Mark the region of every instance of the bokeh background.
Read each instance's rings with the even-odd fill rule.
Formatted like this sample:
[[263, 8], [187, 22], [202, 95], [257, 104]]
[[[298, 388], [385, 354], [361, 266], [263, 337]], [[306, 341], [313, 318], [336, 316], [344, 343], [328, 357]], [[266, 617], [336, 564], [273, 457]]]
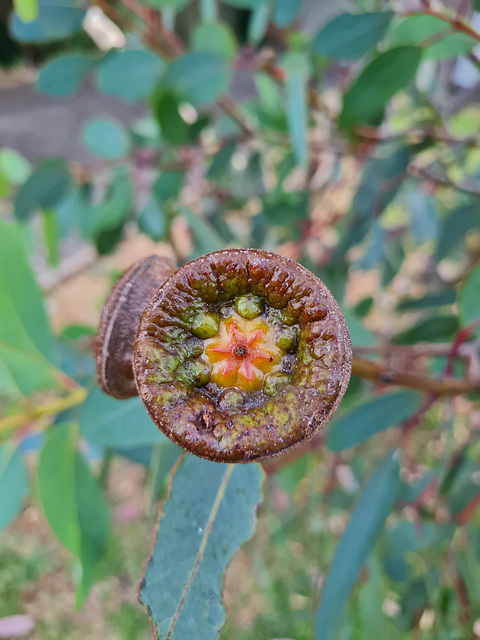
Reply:
[[156, 432], [137, 398], [121, 403], [103, 396], [95, 385], [92, 346], [99, 315], [112, 284], [126, 267], [152, 252], [182, 262], [225, 246], [270, 249], [303, 263], [328, 285], [346, 316], [354, 349], [353, 377], [339, 411], [325, 431], [305, 448], [264, 465], [263, 500], [258, 508], [256, 531], [235, 555], [226, 572], [222, 590], [227, 617], [221, 640], [309, 639], [468, 640], [480, 637], [480, 341], [480, 0], [338, 0], [4, 0], [0, 14], [0, 638], [143, 640], [153, 635], [136, 593], [151, 545], [155, 520], [179, 449]]

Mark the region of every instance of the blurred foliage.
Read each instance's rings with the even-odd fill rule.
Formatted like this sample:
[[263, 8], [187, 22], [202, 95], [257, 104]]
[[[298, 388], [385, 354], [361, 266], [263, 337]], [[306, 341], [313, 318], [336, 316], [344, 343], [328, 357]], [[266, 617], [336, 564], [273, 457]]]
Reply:
[[[246, 640], [285, 637], [325, 640], [361, 638], [464, 640], [480, 634], [480, 465], [478, 393], [480, 386], [480, 111], [472, 87], [479, 84], [478, 32], [470, 19], [479, 2], [456, 2], [455, 8], [425, 1], [356, 0], [330, 20], [317, 20], [325, 4], [298, 0], [98, 0], [95, 5], [75, 0], [15, 0], [7, 23], [15, 46], [38, 46], [48, 59], [37, 74], [36, 89], [56, 99], [73, 95], [87, 81], [99, 92], [124, 102], [148, 106], [142, 117], [126, 125], [109, 116], [95, 117], [82, 127], [79, 143], [90, 153], [91, 162], [82, 166], [65, 158], [45, 158], [33, 166], [14, 149], [0, 149], [0, 525], [8, 534], [25, 504], [39, 504], [50, 527], [69, 554], [78, 608], [83, 605], [94, 582], [124, 573], [137, 581], [146, 549], [137, 519], [128, 551], [126, 528], [112, 526], [107, 488], [113, 458], [146, 468], [141, 511], [151, 526], [152, 506], [165, 497], [171, 471], [181, 452], [152, 425], [139, 399], [119, 402], [103, 395], [93, 382], [91, 337], [96, 327], [73, 325], [54, 333], [46, 311], [47, 294], [37, 284], [33, 268], [56, 269], [75, 243], [94, 247], [99, 256], [114, 253], [121, 242], [137, 232], [172, 246], [179, 262], [229, 245], [279, 250], [303, 263], [329, 286], [345, 313], [354, 345], [354, 376], [338, 414], [308, 451], [267, 464], [257, 531], [226, 571], [226, 627], [221, 594], [225, 565], [253, 529], [262, 482], [260, 465], [225, 467], [188, 457], [177, 465], [141, 593], [160, 638]], [[52, 559], [37, 549], [24, 558], [5, 546], [0, 555], [0, 617], [22, 613], [21, 587], [51, 570]], [[104, 615], [115, 638], [145, 638], [146, 624], [138, 609], [124, 601]], [[88, 21], [101, 10], [104, 28], [124, 43], [114, 48], [97, 45]], [[61, 620], [37, 624], [38, 637], [79, 637]], [[459, 61], [469, 65], [467, 89], [457, 73]], [[447, 385], [449, 392], [432, 391], [431, 381]], [[392, 380], [407, 388], [389, 390]]]

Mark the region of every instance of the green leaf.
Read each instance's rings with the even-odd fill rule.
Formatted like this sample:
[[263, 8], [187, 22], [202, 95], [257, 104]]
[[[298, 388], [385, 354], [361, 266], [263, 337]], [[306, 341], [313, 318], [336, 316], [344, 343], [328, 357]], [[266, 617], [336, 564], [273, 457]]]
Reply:
[[82, 130], [82, 141], [86, 148], [97, 157], [108, 159], [116, 158], [128, 155], [130, 151], [130, 142], [128, 134], [121, 125], [112, 120], [102, 119], [94, 119], [85, 124]]
[[[464, 327], [480, 319], [480, 264], [472, 269], [460, 288], [458, 295], [458, 311], [461, 325]], [[476, 326], [475, 332], [478, 336], [480, 332], [480, 327]]]
[[480, 219], [478, 213], [478, 204], [475, 203], [456, 209], [450, 213], [450, 215], [443, 219], [441, 228], [434, 256], [434, 260], [437, 262], [445, 258], [449, 253], [459, 242], [463, 238], [466, 233], [472, 229], [479, 229], [480, 225]]
[[54, 371], [51, 362], [55, 361], [54, 341], [49, 328], [43, 304], [42, 294], [38, 288], [28, 263], [30, 258], [27, 253], [26, 232], [20, 225], [0, 221], [0, 306], [2, 317], [0, 324], [0, 388], [4, 392], [13, 394], [28, 395], [40, 389], [52, 386]]
[[28, 495], [28, 477], [22, 454], [19, 449], [14, 447], [13, 442], [0, 447], [0, 531], [7, 527], [12, 520], [20, 513], [22, 506], [23, 499]]
[[251, 13], [248, 26], [248, 41], [252, 43], [257, 44], [261, 41], [265, 34], [271, 18], [273, 6], [271, 0], [265, 0], [264, 2], [260, 2]]
[[146, 98], [158, 84], [166, 65], [159, 57], [148, 51], [130, 49], [125, 51], [109, 52], [99, 64], [97, 75], [97, 87], [103, 93], [117, 97], [127, 101], [136, 101]]
[[212, 22], [201, 24], [195, 27], [192, 37], [192, 48], [194, 52], [208, 52], [224, 58], [231, 58], [235, 57], [238, 47], [238, 45], [235, 34], [230, 25], [221, 23]]
[[26, 181], [31, 171], [30, 163], [21, 155], [15, 150], [5, 148], [5, 149], [0, 150], [0, 174], [4, 176], [8, 182], [14, 185], [21, 185]]
[[282, 63], [286, 72], [286, 79], [285, 83], [287, 99], [286, 107], [288, 124], [293, 150], [297, 164], [301, 166], [305, 165], [308, 159], [307, 138], [308, 114], [306, 98], [308, 75], [308, 66], [305, 57], [300, 54], [288, 54], [284, 58]]
[[21, 21], [25, 23], [32, 22], [37, 17], [38, 11], [38, 5], [37, 0], [13, 0], [13, 5], [15, 13], [16, 13]]
[[157, 201], [162, 204], [172, 198], [177, 198], [183, 185], [185, 176], [185, 172], [181, 171], [168, 171], [160, 174], [156, 180], [152, 188], [152, 193]]
[[[389, 40], [392, 46], [410, 44], [417, 44], [421, 46], [424, 43], [428, 44], [428, 40], [432, 39], [431, 44], [425, 48], [425, 58], [442, 59], [464, 54], [471, 50], [476, 45], [476, 40], [465, 34], [459, 33], [455, 33], [452, 29], [446, 22], [435, 17], [424, 15], [406, 17], [401, 21], [392, 29]], [[439, 34], [439, 41], [433, 42], [435, 34]]]
[[253, 534], [255, 522], [255, 509], [261, 498], [260, 491], [263, 474], [259, 465], [222, 465], [188, 455], [178, 464], [172, 483], [170, 496], [164, 505], [158, 528], [157, 539], [140, 590], [140, 597], [152, 620], [158, 640], [169, 638], [171, 640], [214, 639], [218, 637], [225, 620], [225, 614], [221, 601], [223, 575], [227, 564], [242, 543]]
[[47, 210], [54, 209], [67, 194], [72, 186], [72, 181], [67, 164], [64, 160], [56, 159], [50, 159], [41, 162], [37, 165], [34, 171], [20, 189], [15, 200], [15, 214], [18, 219], [25, 220], [37, 210]]
[[160, 127], [163, 139], [169, 143], [175, 145], [188, 145], [194, 143], [200, 133], [208, 121], [207, 117], [201, 117], [191, 124], [186, 122], [183, 118], [180, 112], [181, 101], [179, 96], [170, 91], [161, 91], [154, 94], [153, 101], [153, 107], [154, 113]]
[[138, 227], [141, 232], [146, 234], [156, 243], [164, 237], [167, 229], [166, 217], [164, 212], [161, 207], [153, 197], [150, 197], [141, 211], [138, 220]]
[[183, 100], [191, 103], [195, 106], [208, 106], [223, 94], [227, 92], [231, 81], [231, 72], [227, 60], [211, 53], [203, 52], [197, 52], [184, 55], [176, 59], [169, 67], [164, 77], [162, 86], [178, 94]]
[[343, 314], [347, 323], [352, 345], [357, 346], [372, 346], [377, 345], [378, 340], [374, 334], [364, 327], [358, 319], [349, 310], [343, 309]]
[[135, 398], [123, 401], [116, 400], [102, 393], [96, 386], [88, 395], [82, 407], [79, 420], [81, 435], [90, 442], [112, 448], [127, 448], [153, 444], [166, 439], [152, 422], [139, 398]]
[[87, 56], [76, 54], [66, 56], [62, 57], [52, 62], [39, 71], [36, 84], [38, 91], [59, 97], [65, 96], [75, 92], [83, 78], [94, 65], [94, 60]]
[[399, 481], [399, 452], [389, 452], [382, 460], [362, 492], [353, 510], [346, 528], [337, 546], [324, 583], [315, 621], [315, 640], [335, 640], [336, 630], [341, 619], [343, 608], [360, 569], [370, 554], [383, 524], [390, 512], [396, 493]]
[[313, 53], [331, 58], [351, 60], [356, 60], [375, 47], [383, 37], [393, 14], [389, 12], [352, 14], [346, 13], [337, 16], [320, 30], [311, 45]]
[[328, 432], [326, 444], [331, 451], [341, 451], [364, 441], [370, 437], [404, 421], [415, 413], [419, 409], [422, 399], [421, 394], [411, 391], [400, 391], [386, 394], [356, 405], [340, 418], [334, 420]]
[[344, 130], [351, 130], [357, 125], [377, 126], [381, 124], [386, 104], [397, 92], [406, 87], [415, 75], [422, 56], [422, 48], [411, 46], [403, 46], [388, 50], [377, 57], [364, 68], [345, 93], [343, 100], [343, 106], [339, 121], [339, 127]]
[[407, 168], [410, 161], [412, 152], [411, 148], [402, 146], [381, 157], [373, 158], [366, 163], [361, 184], [354, 198], [352, 205], [353, 212], [360, 218], [369, 219], [378, 217], [392, 201], [397, 193], [405, 177]]
[[59, 231], [55, 213], [52, 211], [45, 211], [43, 215], [43, 225], [44, 239], [46, 247], [48, 263], [52, 266], [57, 266], [59, 258]]
[[455, 290], [445, 290], [431, 293], [419, 298], [412, 298], [408, 297], [399, 301], [396, 307], [398, 311], [403, 311], [436, 307], [455, 304], [456, 294]]
[[396, 335], [391, 341], [395, 344], [413, 344], [421, 342], [446, 342], [450, 341], [458, 330], [458, 321], [456, 317], [452, 315], [445, 315], [423, 319], [415, 325]]
[[79, 4], [78, 0], [37, 0], [38, 12], [33, 21], [23, 20], [17, 13], [10, 15], [9, 28], [13, 39], [23, 42], [42, 43], [67, 38], [80, 30], [86, 11], [84, 7]]
[[104, 232], [113, 232], [123, 225], [132, 205], [133, 193], [133, 188], [129, 178], [123, 168], [120, 168], [113, 172], [112, 181], [104, 200], [101, 204], [90, 208], [89, 216], [85, 216], [83, 231], [86, 236], [93, 239], [97, 239]]
[[438, 236], [439, 222], [438, 217], [434, 205], [434, 199], [429, 196], [425, 193], [419, 192], [408, 194], [406, 201], [407, 206], [410, 216], [410, 222], [412, 234], [417, 243], [421, 244], [430, 240], [434, 240]]
[[76, 449], [78, 429], [70, 423], [52, 426], [47, 433], [40, 454], [37, 473], [39, 493], [45, 515], [51, 527], [64, 546], [79, 559], [82, 566], [82, 572], [77, 584], [77, 606], [82, 603], [92, 582], [94, 570], [105, 554], [110, 533], [110, 521], [108, 505], [102, 492], [85, 461]]
[[178, 213], [186, 219], [195, 241], [194, 252], [192, 258], [224, 248], [225, 243], [213, 226], [193, 213], [189, 208], [181, 206]]

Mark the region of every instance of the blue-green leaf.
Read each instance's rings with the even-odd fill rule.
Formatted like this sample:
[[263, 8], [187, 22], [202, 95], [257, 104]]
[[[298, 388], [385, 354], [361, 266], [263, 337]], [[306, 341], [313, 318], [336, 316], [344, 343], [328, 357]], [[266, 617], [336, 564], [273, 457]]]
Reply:
[[312, 51], [316, 54], [332, 58], [354, 60], [361, 57], [376, 46], [383, 37], [393, 14], [389, 12], [377, 12], [373, 13], [367, 13], [353, 14], [345, 13], [338, 16], [321, 28], [312, 43]]
[[[462, 326], [466, 326], [480, 319], [480, 265], [476, 265], [470, 272], [461, 287], [458, 294], [458, 309], [460, 321]], [[480, 334], [480, 327], [476, 326], [475, 334]]]
[[434, 257], [437, 262], [445, 258], [449, 253], [471, 229], [478, 229], [480, 226], [480, 219], [477, 202], [472, 204], [458, 208], [451, 212], [442, 222]]
[[327, 436], [327, 447], [334, 451], [340, 451], [362, 442], [373, 435], [403, 421], [415, 413], [420, 407], [422, 398], [421, 394], [411, 391], [400, 391], [376, 397], [351, 408], [345, 415], [333, 421]]
[[290, 136], [295, 157], [297, 164], [302, 166], [306, 164], [308, 158], [307, 137], [308, 115], [306, 95], [307, 90], [308, 72], [307, 64], [304, 56], [300, 54], [288, 54], [283, 60], [283, 65], [286, 71], [287, 116]]
[[94, 61], [92, 58], [78, 54], [72, 54], [55, 60], [40, 70], [37, 79], [37, 89], [41, 92], [59, 97], [68, 95], [76, 91], [80, 83], [89, 70], [93, 67]]
[[343, 609], [351, 589], [362, 566], [369, 556], [383, 524], [390, 512], [397, 491], [399, 480], [399, 455], [397, 451], [389, 453], [384, 457], [364, 488], [353, 510], [346, 528], [337, 546], [322, 589], [321, 597], [315, 620], [315, 640], [335, 640], [337, 628], [341, 618]]
[[134, 398], [122, 401], [116, 400], [102, 393], [96, 386], [88, 395], [80, 414], [80, 428], [82, 436], [90, 442], [112, 448], [127, 448], [153, 444], [166, 439], [152, 422], [139, 398]]
[[130, 49], [125, 51], [109, 52], [99, 65], [97, 75], [97, 86], [101, 92], [129, 101], [136, 101], [147, 97], [157, 85], [165, 68], [165, 64], [159, 57], [148, 51]]
[[204, 220], [199, 217], [190, 209], [186, 207], [181, 207], [179, 213], [186, 219], [195, 240], [194, 253], [192, 257], [197, 257], [204, 254], [224, 248], [225, 243], [214, 227]]
[[212, 103], [229, 89], [231, 78], [231, 72], [227, 60], [214, 54], [205, 52], [198, 52], [188, 54], [176, 59], [169, 67], [163, 79], [163, 87], [171, 90], [179, 95], [183, 100], [191, 103], [196, 106], [205, 106]]
[[28, 493], [28, 476], [21, 452], [11, 443], [0, 446], [0, 532], [17, 516], [21, 509], [23, 500]]
[[256, 506], [260, 500], [260, 490], [263, 474], [259, 465], [224, 465], [204, 460], [188, 455], [178, 465], [173, 478], [170, 496], [166, 502], [159, 522], [156, 543], [140, 589], [140, 598], [150, 614], [157, 639], [181, 640], [204, 639], [213, 640], [218, 637], [225, 620], [225, 614], [221, 600], [223, 575], [229, 560], [242, 543], [254, 532]]
[[82, 133], [82, 140], [85, 146], [90, 152], [99, 157], [107, 159], [117, 158], [128, 154], [130, 150], [130, 140], [128, 135], [124, 128], [119, 124], [112, 120], [102, 119], [90, 120], [83, 128]]
[[32, 42], [37, 43], [52, 41], [68, 37], [80, 30], [86, 11], [85, 7], [80, 5], [79, 0], [38, 0], [38, 12], [33, 21], [25, 21], [16, 13], [12, 14], [9, 25], [13, 39], [23, 42]]
[[24, 220], [38, 210], [47, 210], [54, 209], [67, 194], [73, 185], [66, 161], [59, 159], [50, 159], [41, 162], [37, 165], [34, 171], [20, 189], [15, 200], [15, 214], [17, 218]]

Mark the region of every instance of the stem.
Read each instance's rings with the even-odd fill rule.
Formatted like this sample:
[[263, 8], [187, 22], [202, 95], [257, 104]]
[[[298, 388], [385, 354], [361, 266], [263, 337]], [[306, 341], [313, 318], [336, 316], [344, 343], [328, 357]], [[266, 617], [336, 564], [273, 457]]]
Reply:
[[480, 380], [471, 380], [451, 378], [440, 380], [423, 376], [396, 371], [386, 369], [380, 364], [356, 357], [352, 359], [352, 375], [362, 378], [370, 380], [379, 384], [397, 385], [418, 390], [424, 392], [432, 392], [440, 396], [451, 395], [456, 395], [480, 392]]
[[15, 429], [29, 422], [35, 421], [41, 418], [58, 414], [63, 411], [83, 403], [86, 397], [86, 390], [83, 388], [77, 388], [66, 397], [47, 402], [39, 405], [33, 405], [26, 411], [10, 416], [4, 418], [0, 420], [0, 433]]

